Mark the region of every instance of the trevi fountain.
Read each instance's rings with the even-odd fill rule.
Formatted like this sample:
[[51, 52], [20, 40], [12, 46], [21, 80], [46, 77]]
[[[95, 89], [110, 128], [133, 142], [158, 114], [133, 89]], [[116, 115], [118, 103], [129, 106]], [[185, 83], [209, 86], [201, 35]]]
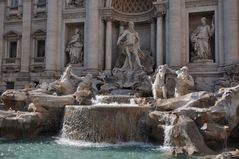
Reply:
[[[106, 69], [98, 71], [88, 71], [80, 68], [89, 67], [87, 51], [94, 51], [95, 43], [90, 47], [94, 34], [86, 35], [89, 43], [84, 41], [84, 32], [82, 32], [82, 25], [66, 25], [71, 32], [65, 43], [64, 52], [66, 59], [64, 70], [58, 78], [51, 81], [47, 80], [36, 83], [28, 82], [23, 89], [8, 89], [1, 94], [0, 126], [0, 159], [85, 159], [89, 158], [104, 159], [116, 159], [120, 158], [129, 159], [157, 159], [186, 158], [224, 159], [239, 158], [238, 142], [239, 134], [239, 67], [237, 63], [220, 67], [221, 76], [208, 75], [206, 71], [215, 69], [215, 65], [222, 56], [217, 54], [219, 45], [218, 39], [227, 38], [225, 46], [230, 42], [230, 37], [219, 37], [222, 31], [218, 31], [218, 17], [220, 13], [215, 10], [206, 9], [205, 14], [202, 9], [198, 13], [190, 12], [188, 18], [191, 23], [186, 23], [189, 27], [188, 46], [188, 63], [177, 64], [177, 59], [181, 56], [171, 53], [180, 51], [178, 46], [172, 43], [184, 38], [178, 34], [177, 5], [182, 2], [173, 0], [157, 1], [152, 2], [155, 7], [155, 12], [158, 26], [162, 23], [167, 23], [169, 28], [167, 35], [174, 36], [161, 40], [165, 41], [171, 55], [166, 57], [162, 53], [166, 49], [158, 50], [165, 45], [157, 41], [156, 55], [144, 48], [147, 43], [146, 34], [142, 35], [139, 25], [144, 25], [137, 20], [145, 17], [131, 18], [126, 16], [119, 20], [116, 13], [108, 12], [111, 7], [106, 8], [114, 3], [117, 7], [117, 2], [106, 0], [102, 11], [106, 24]], [[121, 32], [115, 39], [109, 38], [113, 31], [107, 29], [117, 20], [121, 21], [124, 27], [120, 27]], [[67, 0], [65, 5], [71, 9], [81, 5], [80, 1]], [[117, 50], [113, 61], [109, 60], [112, 50]], [[229, 14], [230, 7], [226, 8], [228, 4], [224, 4], [224, 14]], [[185, 0], [189, 6], [195, 4], [197, 0]], [[204, 0], [207, 5], [214, 4], [213, 0]], [[203, 70], [200, 75], [195, 74], [195, 70]], [[157, 40], [163, 34], [162, 32], [157, 33]], [[93, 0], [86, 3], [94, 7]], [[53, 2], [48, 2], [48, 7], [52, 7]], [[214, 0], [220, 5], [225, 2]], [[88, 18], [95, 18], [90, 13]], [[215, 80], [205, 80], [210, 77]], [[169, 7], [169, 15], [167, 13], [167, 7]], [[46, 46], [53, 47], [52, 43]], [[113, 14], [113, 20], [112, 18], [109, 14]], [[166, 28], [161, 27], [161, 31]]]

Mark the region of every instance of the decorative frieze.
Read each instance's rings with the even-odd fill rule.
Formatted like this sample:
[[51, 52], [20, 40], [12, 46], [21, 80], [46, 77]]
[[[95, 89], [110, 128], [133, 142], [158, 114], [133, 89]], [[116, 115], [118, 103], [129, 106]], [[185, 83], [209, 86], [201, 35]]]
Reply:
[[81, 18], [86, 16], [85, 9], [80, 12], [64, 12], [63, 15], [63, 19], [72, 19]]
[[79, 8], [85, 8], [85, 0], [66, 0], [65, 3], [66, 9]]
[[218, 0], [186, 0], [185, 5], [186, 8], [191, 8], [196, 7], [194, 8], [198, 7], [211, 6], [217, 6], [218, 2]]

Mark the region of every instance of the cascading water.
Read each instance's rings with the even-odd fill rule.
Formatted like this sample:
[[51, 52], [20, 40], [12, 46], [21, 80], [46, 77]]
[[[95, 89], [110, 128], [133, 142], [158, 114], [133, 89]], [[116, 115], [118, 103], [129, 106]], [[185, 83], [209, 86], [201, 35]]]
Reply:
[[168, 146], [168, 148], [172, 146], [171, 144], [171, 140], [172, 130], [173, 126], [169, 125], [165, 125], [167, 126], [164, 126], [164, 141], [163, 145], [166, 149]]
[[94, 98], [96, 99], [92, 99], [92, 104], [95, 105], [118, 105], [116, 106], [124, 105], [139, 106], [135, 103], [134, 96], [118, 95], [110, 96], [98, 95]]
[[147, 141], [146, 137], [142, 133], [142, 125], [141, 121], [149, 111], [150, 107], [140, 107], [132, 101], [132, 96], [98, 96], [94, 101], [94, 105], [86, 106], [76, 106], [74, 105], [65, 107], [65, 112], [62, 133], [62, 137], [68, 139], [77, 140], [81, 140], [93, 142], [104, 142], [115, 143], [119, 142], [140, 141]]
[[164, 129], [164, 139], [163, 148], [166, 149], [172, 149], [172, 145], [173, 147], [171, 140], [172, 135], [173, 131], [173, 125], [177, 117], [174, 115], [172, 115], [168, 114], [164, 116], [163, 120], [165, 124], [163, 127]]

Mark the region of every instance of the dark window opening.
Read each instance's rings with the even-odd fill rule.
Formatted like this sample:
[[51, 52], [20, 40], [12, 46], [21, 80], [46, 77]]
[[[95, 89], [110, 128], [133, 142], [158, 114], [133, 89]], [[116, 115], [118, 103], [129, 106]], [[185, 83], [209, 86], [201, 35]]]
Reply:
[[17, 8], [19, 3], [19, 1], [17, 0], [11, 0], [11, 4], [10, 7], [13, 8]]
[[38, 0], [37, 7], [45, 7], [46, 5], [46, 0]]
[[14, 84], [15, 86], [14, 82], [7, 82], [6, 84], [6, 88], [9, 89], [14, 89]]
[[37, 43], [37, 57], [45, 57], [45, 40], [38, 40]]
[[17, 42], [16, 41], [12, 41], [11, 43], [10, 41], [9, 54], [9, 58], [16, 58], [17, 54]]

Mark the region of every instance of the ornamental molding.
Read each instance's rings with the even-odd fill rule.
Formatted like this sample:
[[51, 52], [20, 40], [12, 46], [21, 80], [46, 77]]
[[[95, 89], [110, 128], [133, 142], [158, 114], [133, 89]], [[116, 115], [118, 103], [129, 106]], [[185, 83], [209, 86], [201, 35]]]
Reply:
[[116, 10], [113, 8], [102, 8], [101, 10], [100, 8], [100, 13], [101, 17], [105, 20], [106, 18], [106, 20], [110, 18], [110, 19], [118, 21], [126, 21], [139, 22], [148, 21], [154, 17], [154, 8], [151, 9], [147, 11], [139, 13], [127, 13], [121, 12], [117, 10]]
[[198, 7], [213, 6], [217, 6], [218, 4], [218, 0], [186, 0], [185, 5], [186, 8], [192, 8], [196, 7], [194, 8]]

